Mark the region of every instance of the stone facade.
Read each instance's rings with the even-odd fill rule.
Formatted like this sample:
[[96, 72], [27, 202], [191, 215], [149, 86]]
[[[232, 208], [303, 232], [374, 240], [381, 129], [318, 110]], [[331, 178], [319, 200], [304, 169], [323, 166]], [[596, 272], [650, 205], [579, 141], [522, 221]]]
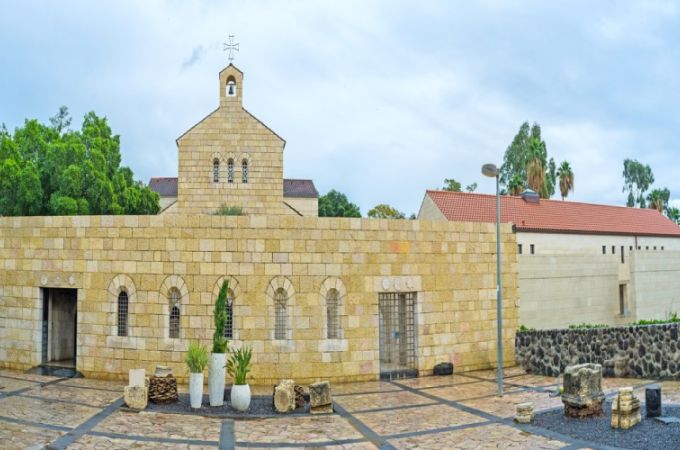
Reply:
[[594, 363], [603, 365], [603, 374], [610, 377], [667, 378], [680, 379], [680, 346], [678, 342], [679, 323], [660, 325], [634, 326], [610, 328], [545, 330], [518, 332], [516, 338], [516, 354], [517, 362], [530, 372], [550, 376], [557, 376], [564, 371], [566, 367], [573, 364]]
[[[234, 66], [230, 65], [219, 74], [219, 107], [176, 140], [179, 150], [178, 186], [178, 207], [167, 213], [182, 214], [211, 214], [222, 205], [241, 207], [246, 214], [264, 214], [271, 215], [296, 214], [283, 204], [283, 152], [285, 141], [242, 107], [243, 73]], [[217, 178], [214, 177], [214, 166], [217, 162]], [[235, 90], [233, 96], [228, 95], [230, 87]], [[233, 170], [228, 169], [231, 163]]]
[[[293, 378], [304, 384], [322, 379], [341, 381], [378, 379], [380, 368], [379, 293], [415, 291], [415, 368], [425, 375], [439, 362], [453, 361], [458, 371], [493, 367], [496, 357], [495, 229], [492, 224], [395, 220], [253, 216], [231, 217], [196, 215], [164, 215], [160, 216], [133, 216], [0, 218], [0, 367], [25, 369], [42, 363], [43, 289], [65, 287], [77, 292], [76, 368], [89, 377], [126, 379], [129, 369], [144, 368], [151, 372], [158, 363], [170, 366], [177, 377], [184, 381], [188, 374], [182, 359], [190, 339], [209, 344], [213, 331], [212, 309], [220, 283], [228, 275], [234, 296], [232, 346], [247, 344], [253, 348], [253, 382], [272, 384], [282, 378]], [[504, 359], [508, 364], [514, 362], [514, 336], [518, 325], [515, 238], [509, 226], [503, 226]], [[326, 337], [327, 307], [324, 293], [333, 288], [340, 292], [338, 309], [340, 329], [336, 339]], [[286, 295], [285, 338], [275, 338], [275, 297], [281, 288]], [[127, 295], [127, 335], [119, 336], [117, 302], [122, 291]], [[179, 314], [179, 338], [169, 338], [170, 315], [175, 304]]]

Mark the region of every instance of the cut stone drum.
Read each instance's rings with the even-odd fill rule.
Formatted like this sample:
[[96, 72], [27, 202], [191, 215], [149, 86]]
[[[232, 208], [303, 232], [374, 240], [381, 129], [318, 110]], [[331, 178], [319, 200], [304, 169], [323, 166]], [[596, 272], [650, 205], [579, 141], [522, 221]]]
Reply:
[[660, 417], [662, 414], [662, 398], [661, 387], [656, 384], [647, 387], [645, 391], [646, 416], [651, 418], [652, 417]]
[[632, 387], [625, 387], [619, 389], [618, 395], [614, 399], [612, 403], [612, 415], [611, 424], [612, 428], [616, 428], [627, 429], [633, 427], [641, 421], [640, 402], [635, 396]]

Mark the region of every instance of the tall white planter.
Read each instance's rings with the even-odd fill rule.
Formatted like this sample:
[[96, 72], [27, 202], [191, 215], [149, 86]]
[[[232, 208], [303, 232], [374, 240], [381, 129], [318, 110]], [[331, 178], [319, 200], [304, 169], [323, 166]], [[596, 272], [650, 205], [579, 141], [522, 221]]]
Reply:
[[197, 409], [201, 407], [203, 394], [203, 385], [204, 377], [203, 373], [190, 373], [189, 384], [190, 402], [191, 408]]
[[239, 411], [244, 411], [248, 409], [251, 401], [251, 391], [249, 385], [233, 385], [231, 388], [231, 403], [233, 408]]
[[212, 353], [209, 368], [209, 375], [208, 377], [210, 406], [222, 406], [224, 403], [225, 375], [226, 370], [225, 366], [226, 362], [226, 353]]

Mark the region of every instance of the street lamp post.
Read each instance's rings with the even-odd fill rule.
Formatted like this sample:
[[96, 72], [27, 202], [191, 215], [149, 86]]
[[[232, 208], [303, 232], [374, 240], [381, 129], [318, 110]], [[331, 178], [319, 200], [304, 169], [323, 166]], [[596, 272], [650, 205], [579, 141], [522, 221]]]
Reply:
[[497, 345], [497, 373], [498, 395], [503, 396], [503, 356], [502, 333], [502, 308], [501, 285], [501, 246], [500, 223], [500, 204], [499, 181], [499, 170], [495, 164], [486, 164], [482, 166], [482, 174], [489, 177], [495, 178], [496, 184], [496, 228], [497, 240], [496, 244], [497, 258]]

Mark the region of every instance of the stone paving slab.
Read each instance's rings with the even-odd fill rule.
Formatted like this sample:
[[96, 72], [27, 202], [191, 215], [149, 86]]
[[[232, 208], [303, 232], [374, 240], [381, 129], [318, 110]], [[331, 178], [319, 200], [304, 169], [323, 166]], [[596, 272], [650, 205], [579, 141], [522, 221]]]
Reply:
[[398, 449], [447, 449], [466, 450], [489, 449], [522, 450], [557, 449], [566, 446], [566, 442], [553, 440], [523, 432], [514, 428], [498, 424], [492, 424], [483, 426], [439, 433], [395, 439], [388, 442]]
[[19, 396], [12, 396], [14, 397], [0, 398], [0, 416], [23, 420], [31, 422], [70, 427], [75, 427], [97, 413], [101, 409], [92, 407], [64, 403], [54, 402]]
[[[680, 403], [680, 381], [664, 381], [660, 383], [657, 383], [661, 385], [662, 401], [667, 402]], [[643, 402], [645, 398], [644, 389], [641, 394], [639, 392], [637, 395]]]
[[221, 425], [221, 419], [193, 415], [177, 414], [165, 414], [145, 412], [129, 412], [120, 410], [115, 412], [96, 426], [92, 431], [149, 437], [179, 439], [189, 439], [211, 441], [219, 441]]
[[378, 434], [384, 436], [403, 433], [428, 430], [485, 421], [485, 419], [453, 408], [445, 405], [434, 405], [406, 409], [354, 414], [355, 417]]
[[376, 392], [385, 392], [399, 390], [399, 388], [392, 383], [379, 381], [371, 381], [367, 382], [350, 383], [336, 384], [331, 384], [331, 390], [333, 395], [355, 394], [359, 393]]
[[398, 407], [412, 405], [419, 405], [432, 403], [432, 400], [416, 394], [404, 391], [399, 391], [386, 394], [382, 393], [364, 394], [357, 394], [338, 397], [334, 399], [337, 403], [348, 411], [352, 412], [372, 409], [383, 408]]
[[616, 392], [619, 388], [624, 387], [630, 386], [639, 388], [646, 384], [654, 383], [654, 380], [648, 379], [626, 378], [602, 378], [602, 388], [605, 394]]
[[60, 400], [68, 402], [76, 402], [101, 408], [106, 406], [121, 396], [121, 392], [112, 392], [111, 390], [89, 389], [83, 389], [67, 386], [60, 383], [43, 387], [37, 387], [24, 392], [23, 395], [28, 396], [37, 396], [47, 399]]
[[[472, 377], [482, 378], [490, 380], [497, 380], [497, 371], [494, 369], [487, 369], [485, 370], [480, 370], [461, 373], [461, 376], [465, 376]], [[504, 379], [526, 374], [527, 372], [520, 366], [516, 366], [512, 367], [503, 367], [503, 375]]]
[[0, 378], [0, 393], [9, 393], [9, 392], [21, 389], [34, 387], [40, 385], [36, 382], [25, 380], [21, 380], [10, 378]]
[[[61, 436], [64, 432], [34, 427], [7, 422], [0, 419], [0, 448], [7, 450], [34, 448], [39, 449]], [[0, 410], [0, 414], [6, 413]]]
[[127, 439], [111, 438], [110, 437], [85, 435], [78, 439], [67, 448], [70, 450], [84, 450], [99, 449], [116, 450], [139, 449], [169, 449], [206, 450], [208, 449], [213, 450], [217, 449], [217, 443], [213, 446], [197, 445], [174, 443], [139, 441]]
[[236, 442], [269, 443], [310, 443], [352, 440], [365, 440], [364, 436], [360, 433], [345, 419], [337, 415], [319, 415], [321, 416], [291, 417], [243, 421], [234, 422]]
[[58, 379], [58, 377], [24, 373], [25, 372], [14, 371], [6, 369], [0, 369], [0, 377], [5, 377], [18, 378], [23, 380], [39, 382], [48, 382], [53, 381]]
[[560, 396], [550, 397], [549, 393], [533, 391], [521, 391], [504, 395], [503, 397], [493, 397], [459, 402], [463, 405], [491, 414], [504, 418], [514, 417], [516, 404], [526, 402], [533, 402], [534, 412], [555, 407], [562, 406], [562, 402]]
[[542, 387], [555, 385], [558, 383], [558, 379], [554, 377], [549, 377], [538, 375], [528, 374], [523, 375], [515, 376], [507, 380], [507, 384], [508, 383], [525, 386], [536, 387]]
[[[458, 401], [483, 397], [493, 396], [497, 394], [498, 389], [496, 384], [487, 382], [477, 382], [479, 383], [465, 384], [456, 386], [428, 389], [425, 391], [427, 394], [436, 396], [447, 400]], [[507, 385], [505, 388], [505, 392], [510, 392], [517, 391], [521, 388]]]
[[68, 379], [61, 382], [58, 384], [65, 386], [88, 388], [112, 390], [115, 391], [123, 392], [125, 387], [127, 383], [119, 381], [110, 381], [93, 379], [83, 378], [71, 378], [73, 379]]
[[433, 376], [413, 378], [400, 380], [395, 380], [398, 384], [418, 389], [424, 389], [436, 387], [441, 387], [462, 385], [474, 383], [478, 383], [480, 381], [455, 374], [454, 375], [442, 376]]

